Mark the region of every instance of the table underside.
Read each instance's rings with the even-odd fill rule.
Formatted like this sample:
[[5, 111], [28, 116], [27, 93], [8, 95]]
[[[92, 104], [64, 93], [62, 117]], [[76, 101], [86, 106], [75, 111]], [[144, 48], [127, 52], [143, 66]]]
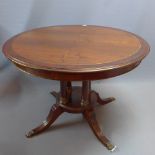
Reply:
[[59, 93], [54, 91], [50, 93], [56, 98], [56, 103], [54, 104], [53, 105], [45, 121], [39, 126], [31, 130], [26, 136], [26, 137], [30, 138], [39, 134], [43, 132], [49, 128], [54, 122], [63, 112], [74, 113], [81, 113], [88, 123], [90, 127], [96, 136], [100, 141], [108, 150], [113, 151], [115, 150], [116, 146], [113, 145], [108, 138], [105, 137], [103, 133], [99, 126], [98, 122], [97, 122], [95, 114], [95, 110], [94, 110], [97, 105], [97, 103], [100, 105], [105, 105], [115, 100], [115, 98], [111, 97], [105, 99], [101, 99], [98, 93], [92, 90], [91, 89], [91, 81], [82, 81], [82, 87], [72, 87], [71, 81], [60, 81], [60, 91]]

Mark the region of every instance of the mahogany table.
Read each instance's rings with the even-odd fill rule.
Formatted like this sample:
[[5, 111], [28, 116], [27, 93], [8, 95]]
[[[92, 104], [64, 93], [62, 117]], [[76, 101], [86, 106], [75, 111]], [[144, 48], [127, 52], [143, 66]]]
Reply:
[[[30, 131], [26, 136], [31, 137], [41, 133], [50, 127], [50, 126], [63, 112], [76, 113], [82, 113], [96, 136], [108, 150], [114, 150], [115, 146], [106, 138], [102, 132], [96, 119], [94, 109], [97, 103], [101, 105], [104, 105], [115, 100], [115, 98], [111, 97], [105, 99], [101, 99], [98, 93], [91, 89], [91, 80], [96, 80], [108, 78], [120, 75], [130, 71], [139, 65], [142, 60], [149, 52], [149, 44], [140, 37], [134, 34], [118, 29], [108, 27], [80, 25], [76, 25], [72, 26], [55, 26], [39, 28], [22, 33], [10, 39], [4, 44], [3, 49], [5, 56], [15, 64], [22, 71], [41, 77], [54, 80], [60, 80], [60, 92], [50, 92], [56, 98], [56, 102], [52, 107], [45, 121], [39, 126]], [[82, 81], [82, 87], [72, 87], [71, 81]]]

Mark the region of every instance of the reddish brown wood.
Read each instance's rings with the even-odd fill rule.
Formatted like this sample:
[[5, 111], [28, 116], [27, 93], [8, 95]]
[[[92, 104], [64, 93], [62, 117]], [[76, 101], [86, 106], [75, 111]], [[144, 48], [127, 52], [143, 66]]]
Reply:
[[81, 79], [84, 80], [96, 80], [109, 78], [117, 76], [128, 72], [132, 70], [137, 67], [140, 63], [141, 62], [136, 62], [136, 63], [121, 67], [115, 68], [111, 70], [107, 70], [103, 71], [83, 73], [61, 72], [61, 74], [60, 76], [60, 72], [53, 72], [45, 70], [34, 69], [27, 67], [23, 66], [13, 62], [20, 70], [26, 73], [31, 74], [36, 76], [41, 77], [48, 79], [58, 80], [64, 80], [68, 81], [69, 78], [72, 81], [81, 81]]
[[59, 93], [55, 92], [56, 91], [52, 91], [51, 93], [56, 99], [56, 100], [58, 104]]
[[[3, 47], [3, 52], [7, 58], [13, 62], [19, 69], [27, 73], [37, 76], [49, 79], [58, 80], [60, 81], [60, 93], [54, 92], [50, 93], [56, 98], [56, 104], [54, 104], [46, 120], [38, 127], [34, 129], [27, 134], [27, 137], [31, 137], [43, 132], [50, 127], [51, 124], [56, 120], [58, 116], [64, 112], [75, 113], [82, 113], [96, 136], [104, 145], [107, 149], [112, 150], [115, 148], [107, 138], [103, 134], [97, 122], [94, 110], [96, 103], [103, 105], [111, 102], [115, 99], [112, 97], [105, 99], [101, 99], [98, 93], [94, 91], [91, 91], [91, 80], [96, 80], [108, 78], [120, 75], [128, 72], [137, 67], [144, 58], [149, 52], [149, 46], [145, 40], [138, 36], [132, 33], [118, 29], [99, 26], [83, 26], [77, 25], [75, 26], [54, 26], [36, 29], [22, 33], [8, 40]], [[78, 87], [72, 87], [71, 81], [82, 81], [82, 88]]]
[[103, 99], [100, 98], [99, 93], [95, 92], [96, 91], [91, 91], [91, 93], [95, 94], [97, 98], [97, 102], [101, 105], [104, 105], [109, 103], [115, 100], [115, 98], [113, 97], [111, 97]]
[[63, 109], [57, 104], [54, 104], [51, 109], [48, 115], [46, 120], [45, 121], [44, 120], [42, 124], [37, 127], [33, 129], [27, 134], [26, 135], [27, 138], [30, 138], [36, 135], [41, 133], [50, 127], [51, 125], [60, 115], [61, 114], [63, 113]]
[[81, 106], [87, 106], [89, 104], [90, 100], [91, 84], [91, 82], [89, 81], [83, 81], [82, 84], [82, 89], [81, 102]]
[[97, 120], [96, 119], [95, 113], [93, 108], [90, 108], [90, 109], [83, 112], [83, 115], [84, 117], [87, 121], [89, 125], [93, 131], [96, 136], [107, 149], [112, 151], [116, 148], [115, 147], [105, 135], [104, 137], [104, 135], [98, 124]]
[[59, 102], [62, 104], [66, 104], [68, 102], [68, 98], [67, 95], [68, 97], [67, 90], [67, 82], [65, 81], [60, 81], [60, 98]]
[[6, 57], [10, 59], [14, 63], [22, 70], [29, 73], [46, 78], [63, 81], [90, 80], [102, 79], [117, 76], [121, 74], [125, 73], [135, 68], [148, 53], [149, 51], [149, 45], [140, 37], [134, 34], [118, 29], [99, 26], [82, 26], [78, 25], [76, 26], [54, 26], [43, 28], [36, 29], [26, 32], [20, 34], [14, 37], [7, 41], [3, 47], [3, 51]]
[[[29, 138], [39, 134], [48, 129], [51, 125], [56, 119], [56, 118], [64, 112], [73, 113], [82, 113], [84, 117], [88, 122], [94, 133], [97, 137], [104, 145], [107, 149], [112, 150], [114, 149], [114, 147], [107, 138], [103, 135], [101, 130], [100, 130], [99, 126], [95, 117], [94, 109], [97, 102], [100, 104], [104, 105], [113, 101], [112, 99], [108, 98], [103, 100], [100, 98], [98, 93], [94, 91], [91, 91], [91, 82], [89, 81], [83, 81], [82, 83], [82, 87], [72, 87], [71, 82], [67, 81], [61, 81], [60, 84], [60, 93], [55, 92], [51, 92], [51, 93], [56, 99], [56, 104], [53, 105], [49, 114], [46, 120], [39, 126], [30, 131], [26, 136]], [[68, 90], [69, 88], [69, 95], [71, 94], [72, 101], [71, 103], [69, 99], [68, 101], [68, 93], [67, 95]], [[65, 99], [63, 100], [68, 102], [62, 102], [62, 96]]]
[[72, 85], [71, 81], [67, 81], [67, 94], [68, 102], [72, 102]]

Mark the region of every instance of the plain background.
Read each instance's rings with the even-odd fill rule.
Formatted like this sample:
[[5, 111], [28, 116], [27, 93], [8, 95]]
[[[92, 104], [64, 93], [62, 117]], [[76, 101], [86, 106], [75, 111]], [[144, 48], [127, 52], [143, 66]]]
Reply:
[[[90, 25], [100, 25], [114, 27], [124, 29], [139, 35], [147, 40], [151, 47], [151, 51], [147, 58], [142, 62], [140, 66], [131, 72], [115, 78], [106, 80], [94, 81], [92, 84], [93, 89], [99, 91], [101, 96], [114, 96], [118, 99], [113, 103], [101, 108], [96, 109], [98, 120], [104, 132], [119, 149], [113, 154], [120, 155], [154, 155], [155, 133], [155, 115], [154, 111], [155, 107], [154, 101], [155, 83], [155, 55], [154, 51], [155, 47], [155, 0], [66, 0], [0, 0], [0, 47], [9, 38], [14, 35], [26, 30], [38, 27], [54, 25], [71, 25], [76, 24], [81, 25], [85, 24]], [[39, 124], [46, 116], [50, 108], [52, 103], [54, 103], [54, 99], [49, 93], [52, 89], [59, 90], [58, 82], [43, 79], [30, 76], [19, 71], [12, 65], [0, 53], [0, 144], [0, 155], [41, 155], [45, 154], [64, 155], [83, 155], [92, 154], [90, 155], [110, 154], [100, 143], [92, 133], [87, 124], [80, 115], [73, 115], [65, 114], [60, 117], [52, 128], [46, 133], [32, 139], [26, 139], [24, 136], [25, 132]], [[76, 85], [81, 83], [73, 83]]]

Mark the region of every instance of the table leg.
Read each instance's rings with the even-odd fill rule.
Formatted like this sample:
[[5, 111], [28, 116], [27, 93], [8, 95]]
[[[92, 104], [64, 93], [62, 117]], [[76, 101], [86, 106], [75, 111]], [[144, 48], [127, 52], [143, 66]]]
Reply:
[[52, 91], [53, 92], [49, 92], [55, 97], [56, 101], [57, 104], [59, 101], [59, 96], [60, 96], [58, 92]]
[[46, 120], [44, 121], [43, 122], [41, 125], [33, 129], [29, 132], [27, 133], [29, 134], [25, 134], [27, 135], [25, 136], [29, 138], [34, 136], [40, 133], [41, 133], [50, 127], [53, 122], [64, 112], [63, 108], [59, 106], [59, 103], [64, 104], [68, 103], [67, 102], [67, 82], [65, 81], [60, 81], [60, 96], [59, 98], [59, 94], [55, 92], [51, 92], [51, 93], [56, 99], [56, 104], [53, 105], [48, 115]]
[[83, 113], [84, 118], [86, 119], [89, 125], [93, 131], [96, 136], [101, 142], [108, 150], [113, 151], [115, 150], [116, 146], [112, 145], [112, 144], [104, 135], [98, 124], [97, 120], [96, 119], [95, 113], [93, 108], [92, 108], [88, 110], [87, 110], [84, 112]]
[[63, 113], [63, 109], [59, 106], [60, 105], [54, 104], [51, 109], [48, 115], [46, 120], [44, 121], [43, 122], [41, 125], [33, 129], [27, 134], [26, 135], [27, 138], [30, 138], [41, 133], [50, 127], [53, 122]]
[[[55, 92], [51, 92], [51, 93], [56, 99], [56, 104], [53, 105], [46, 120], [39, 126], [30, 131], [26, 136], [29, 138], [41, 133], [50, 127], [50, 126], [63, 112], [76, 113], [82, 113], [84, 118], [85, 118], [96, 136], [107, 149], [113, 151], [116, 147], [113, 145], [111, 143], [104, 135], [101, 130], [96, 119], [94, 108], [95, 108], [94, 104], [97, 102], [102, 105], [112, 102], [115, 98], [112, 97], [104, 99], [101, 99], [98, 93], [94, 91], [91, 91], [91, 82], [89, 81], [82, 81], [82, 88], [78, 87], [73, 87], [73, 89], [70, 81], [60, 81], [60, 93]], [[79, 97], [77, 99], [76, 96], [78, 96]]]
[[102, 98], [98, 95], [100, 94], [94, 91], [92, 91], [90, 92], [95, 94], [97, 98], [97, 102], [101, 105], [104, 105], [109, 103], [115, 100], [115, 98], [113, 97], [109, 97], [104, 99], [100, 99]]
[[82, 91], [81, 102], [81, 106], [88, 106], [90, 102], [90, 97], [91, 93], [90, 95], [91, 90], [90, 92], [91, 88], [91, 82], [89, 81], [82, 81]]
[[[102, 132], [102, 130], [100, 128], [96, 119], [96, 115], [95, 115], [93, 103], [91, 103], [91, 93], [92, 93], [91, 89], [91, 85], [90, 81], [83, 81], [82, 84], [82, 102], [83, 102], [82, 106], [84, 106], [88, 107], [83, 113], [84, 118], [86, 119], [89, 125], [93, 131], [96, 136], [107, 149], [111, 151], [114, 151], [116, 147], [106, 138]], [[99, 95], [99, 94], [94, 91], [93, 91], [95, 94], [97, 98], [97, 102], [100, 104], [104, 105], [114, 100], [114, 98], [107, 98], [106, 100], [102, 100]]]

